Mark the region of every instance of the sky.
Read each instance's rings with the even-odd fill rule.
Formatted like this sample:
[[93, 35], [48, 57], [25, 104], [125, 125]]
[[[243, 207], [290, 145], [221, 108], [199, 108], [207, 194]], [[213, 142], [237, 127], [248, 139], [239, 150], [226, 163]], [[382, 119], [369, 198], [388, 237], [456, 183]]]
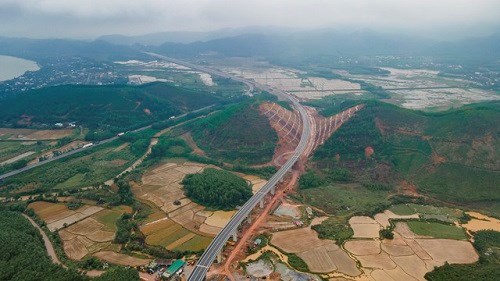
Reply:
[[268, 26], [305, 29], [329, 28], [338, 29], [371, 29], [375, 31], [418, 35], [433, 38], [456, 38], [488, 35], [500, 29], [500, 0], [0, 0], [0, 36], [43, 38], [63, 38], [92, 39], [101, 35], [114, 34], [135, 35], [166, 31], [210, 31], [225, 28], [236, 28], [250, 26]]

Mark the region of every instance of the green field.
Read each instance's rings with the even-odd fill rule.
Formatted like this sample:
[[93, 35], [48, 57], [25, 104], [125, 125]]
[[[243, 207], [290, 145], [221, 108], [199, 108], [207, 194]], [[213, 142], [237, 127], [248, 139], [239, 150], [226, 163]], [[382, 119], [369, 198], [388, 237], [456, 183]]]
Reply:
[[[95, 86], [67, 85], [38, 89], [25, 94], [3, 100], [0, 104], [0, 126], [14, 126], [21, 123], [30, 126], [40, 126], [45, 123], [51, 125], [58, 122], [76, 122], [90, 129], [87, 139], [100, 139], [114, 135], [118, 132], [140, 127], [155, 122], [165, 120], [173, 116], [213, 104], [218, 101], [218, 97], [205, 91], [195, 91], [163, 83], [152, 83], [147, 85], [137, 86], [125, 86], [121, 85], [109, 86]], [[22, 116], [30, 116], [29, 120]]]
[[26, 193], [34, 193], [43, 192], [51, 190], [62, 190], [90, 186], [102, 183], [112, 178], [124, 170], [139, 157], [131, 151], [129, 146], [119, 151], [114, 150], [124, 142], [118, 140], [71, 156], [63, 159], [40, 166], [28, 171], [6, 179], [2, 184], [2, 192], [14, 191], [18, 191]]
[[186, 242], [175, 248], [175, 250], [180, 251], [190, 251], [197, 252], [206, 249], [212, 240], [212, 238], [207, 237], [198, 235]]
[[352, 183], [354, 184], [330, 184], [330, 185], [302, 190], [299, 193], [303, 202], [319, 208], [329, 214], [341, 216], [349, 216], [358, 213], [370, 213], [374, 210], [378, 210], [389, 206], [388, 193], [387, 191], [372, 191], [358, 184]]
[[409, 215], [419, 213], [424, 219], [431, 218], [438, 219], [442, 221], [452, 222], [460, 219], [464, 214], [462, 210], [445, 207], [438, 207], [429, 205], [407, 204], [398, 204], [390, 207], [389, 210], [398, 215]]
[[408, 221], [407, 223], [409, 227], [415, 234], [420, 235], [429, 236], [437, 238], [449, 239], [464, 240], [468, 238], [462, 228], [451, 225], [434, 222], [420, 221]]
[[273, 128], [271, 127], [267, 118], [259, 113], [257, 103], [247, 102], [243, 102], [211, 115], [192, 124], [190, 128], [193, 138], [200, 148], [204, 150], [209, 156], [215, 159], [240, 164], [254, 164], [265, 163], [271, 160], [272, 158], [278, 137]]

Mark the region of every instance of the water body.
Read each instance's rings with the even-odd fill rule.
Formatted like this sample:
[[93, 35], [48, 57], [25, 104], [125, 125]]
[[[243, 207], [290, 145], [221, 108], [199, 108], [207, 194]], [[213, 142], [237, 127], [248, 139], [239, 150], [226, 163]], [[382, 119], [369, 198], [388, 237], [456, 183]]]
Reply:
[[32, 61], [14, 57], [0, 55], [0, 82], [16, 78], [17, 77], [22, 76], [25, 72], [30, 71], [36, 71], [40, 69], [37, 63]]

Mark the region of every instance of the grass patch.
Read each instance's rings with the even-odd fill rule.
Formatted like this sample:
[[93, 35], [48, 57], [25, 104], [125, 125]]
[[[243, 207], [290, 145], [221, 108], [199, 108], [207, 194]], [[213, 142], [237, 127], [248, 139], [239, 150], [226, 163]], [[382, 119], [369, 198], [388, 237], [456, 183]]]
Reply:
[[359, 184], [354, 183], [352, 184], [331, 184], [327, 186], [302, 190], [299, 193], [305, 203], [315, 206], [330, 214], [336, 215], [347, 216], [357, 214], [370, 214], [377, 210], [382, 210], [389, 206], [388, 193], [387, 191], [373, 191], [366, 188]]
[[341, 244], [348, 239], [352, 237], [354, 233], [352, 229], [347, 222], [341, 222], [334, 218], [329, 218], [324, 221], [319, 225], [312, 226], [312, 229], [318, 232], [318, 237], [321, 239], [328, 239], [335, 240], [337, 244]]
[[207, 237], [199, 235], [198, 235], [186, 242], [175, 248], [175, 250], [180, 251], [185, 251], [198, 252], [203, 250], [206, 249], [212, 240], [212, 238]]
[[288, 262], [290, 266], [299, 271], [304, 272], [309, 272], [309, 269], [307, 263], [295, 254], [287, 254], [288, 258]]
[[453, 225], [449, 225], [436, 222], [418, 221], [408, 221], [407, 223], [409, 227], [414, 233], [418, 235], [431, 236], [437, 238], [450, 239], [463, 240], [467, 239], [467, 238], [463, 229]]

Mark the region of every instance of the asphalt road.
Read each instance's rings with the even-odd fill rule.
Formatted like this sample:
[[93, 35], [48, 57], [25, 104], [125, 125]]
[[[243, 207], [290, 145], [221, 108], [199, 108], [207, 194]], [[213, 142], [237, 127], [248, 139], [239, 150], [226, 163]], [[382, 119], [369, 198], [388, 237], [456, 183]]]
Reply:
[[[0, 176], [0, 181], [8, 177], [13, 176], [18, 174], [49, 163], [64, 158], [68, 157], [75, 154], [91, 148], [111, 142], [119, 138], [118, 135], [110, 138], [96, 142], [93, 146], [83, 148], [79, 148], [68, 152], [37, 163], [6, 173]], [[172, 120], [177, 120], [186, 116], [190, 113], [196, 113], [210, 108], [215, 105], [211, 105], [206, 107], [205, 107], [186, 113], [177, 116]], [[128, 132], [139, 132], [148, 129], [152, 127], [152, 125], [148, 125]]]
[[250, 89], [257, 88], [271, 93], [287, 99], [291, 101], [294, 108], [298, 110], [304, 124], [300, 141], [293, 155], [270, 179], [266, 184], [243, 205], [233, 216], [227, 224], [214, 239], [204, 252], [187, 280], [190, 281], [199, 281], [204, 280], [207, 272], [220, 251], [222, 251], [227, 241], [240, 225], [257, 205], [283, 177], [292, 167], [297, 161], [304, 151], [307, 145], [308, 137], [310, 133], [310, 125], [304, 108], [297, 99], [283, 92], [258, 83], [215, 70], [185, 62], [180, 60], [167, 57], [152, 53], [148, 54], [161, 59], [183, 65], [193, 69], [241, 82], [249, 86]]

